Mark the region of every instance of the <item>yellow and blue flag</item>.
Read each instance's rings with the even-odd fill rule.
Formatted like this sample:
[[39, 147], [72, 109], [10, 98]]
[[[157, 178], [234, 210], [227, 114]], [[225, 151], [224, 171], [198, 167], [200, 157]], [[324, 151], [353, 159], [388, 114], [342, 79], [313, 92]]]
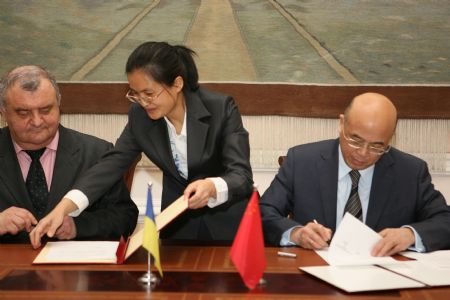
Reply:
[[143, 247], [154, 257], [154, 265], [157, 268], [162, 278], [163, 274], [160, 262], [159, 250], [158, 235], [153, 209], [151, 187], [151, 182], [148, 186], [147, 201], [146, 214], [144, 218], [144, 226]]

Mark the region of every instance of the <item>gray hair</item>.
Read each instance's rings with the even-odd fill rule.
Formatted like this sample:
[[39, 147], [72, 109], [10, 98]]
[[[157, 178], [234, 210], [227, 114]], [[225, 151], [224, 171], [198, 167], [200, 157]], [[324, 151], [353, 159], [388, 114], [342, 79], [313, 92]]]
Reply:
[[19, 83], [22, 90], [28, 91], [32, 92], [37, 90], [41, 83], [41, 79], [48, 79], [51, 83], [55, 90], [58, 105], [60, 105], [61, 97], [57, 83], [53, 75], [52, 75], [43, 67], [35, 65], [29, 65], [17, 67], [8, 72], [0, 81], [0, 108], [4, 108], [6, 101], [6, 95], [8, 90], [17, 82]]

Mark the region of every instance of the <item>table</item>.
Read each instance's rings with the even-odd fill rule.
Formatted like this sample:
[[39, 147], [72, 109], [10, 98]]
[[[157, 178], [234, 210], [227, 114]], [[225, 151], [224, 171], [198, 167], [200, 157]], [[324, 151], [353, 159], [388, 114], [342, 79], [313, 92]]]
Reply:
[[[31, 265], [39, 251], [32, 249], [30, 245], [18, 244], [0, 244], [0, 299], [7, 299], [131, 299], [240, 299], [244, 298], [263, 299], [386, 299], [450, 299], [450, 287], [412, 289], [349, 294], [298, 270], [298, 266], [326, 265], [324, 261], [312, 251], [296, 248], [287, 248], [265, 247], [267, 265], [264, 277], [266, 284], [259, 286], [251, 292], [244, 286], [229, 257], [229, 246], [202, 246], [189, 244], [185, 245], [165, 243], [159, 248], [164, 275], [162, 282], [153, 290], [149, 292], [146, 285], [141, 284], [136, 280], [147, 270], [147, 252], [141, 248], [122, 265]], [[276, 254], [279, 250], [298, 254], [296, 258], [281, 257]]]

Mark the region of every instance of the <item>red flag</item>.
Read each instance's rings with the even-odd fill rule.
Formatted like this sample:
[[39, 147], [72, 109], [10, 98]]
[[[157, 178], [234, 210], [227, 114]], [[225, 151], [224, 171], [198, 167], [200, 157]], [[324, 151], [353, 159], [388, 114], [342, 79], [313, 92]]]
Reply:
[[262, 277], [266, 265], [266, 261], [264, 253], [264, 242], [259, 205], [259, 198], [258, 193], [255, 189], [248, 204], [245, 212], [243, 216], [238, 230], [231, 248], [230, 256], [236, 268], [239, 272], [246, 286], [250, 289], [254, 289]]

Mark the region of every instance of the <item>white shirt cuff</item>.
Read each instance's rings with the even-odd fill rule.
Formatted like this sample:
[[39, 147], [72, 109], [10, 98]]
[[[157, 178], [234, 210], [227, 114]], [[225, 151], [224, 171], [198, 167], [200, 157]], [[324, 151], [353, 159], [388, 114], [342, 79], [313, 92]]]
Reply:
[[82, 191], [74, 189], [75, 190], [70, 190], [64, 197], [64, 198], [68, 198], [73, 202], [74, 202], [78, 209], [70, 213], [69, 212], [69, 216], [74, 217], [76, 217], [82, 212], [89, 206], [89, 202], [87, 197]]
[[296, 228], [299, 227], [303, 227], [301, 226], [295, 226], [285, 231], [282, 235], [281, 241], [280, 242], [280, 246], [294, 246], [297, 244], [290, 240], [291, 231]]
[[206, 178], [209, 179], [214, 183], [216, 191], [216, 198], [209, 197], [208, 201], [208, 207], [213, 208], [221, 204], [222, 204], [228, 200], [228, 188], [227, 184], [223, 178], [219, 177], [214, 177], [210, 178]]
[[419, 234], [417, 232], [412, 226], [406, 225], [401, 227], [403, 227], [408, 228], [412, 230], [415, 236], [415, 245], [408, 248], [408, 250], [410, 250], [423, 253], [424, 252], [426, 252], [426, 249]]

